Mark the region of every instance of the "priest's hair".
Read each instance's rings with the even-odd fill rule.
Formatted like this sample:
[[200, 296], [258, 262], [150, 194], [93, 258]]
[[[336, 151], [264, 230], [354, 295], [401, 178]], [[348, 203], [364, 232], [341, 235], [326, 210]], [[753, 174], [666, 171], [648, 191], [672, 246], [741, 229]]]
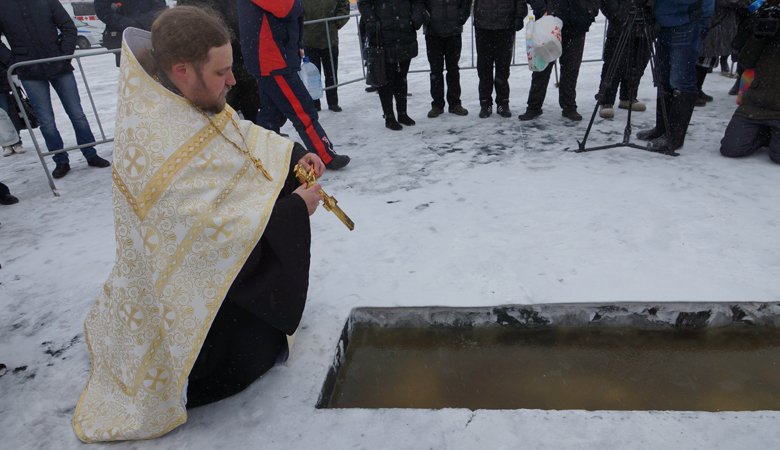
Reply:
[[152, 55], [158, 69], [168, 72], [173, 65], [179, 63], [190, 63], [200, 69], [208, 58], [208, 53], [211, 48], [219, 47], [231, 43], [231, 34], [217, 13], [211, 9], [191, 6], [177, 6], [161, 13], [154, 22], [151, 28]]

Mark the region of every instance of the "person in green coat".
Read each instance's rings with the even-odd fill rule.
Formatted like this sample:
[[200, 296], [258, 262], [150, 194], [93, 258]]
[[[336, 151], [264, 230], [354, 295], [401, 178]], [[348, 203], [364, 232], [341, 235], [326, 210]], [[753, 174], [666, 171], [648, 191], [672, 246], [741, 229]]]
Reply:
[[[311, 61], [325, 77], [326, 97], [329, 110], [336, 112], [343, 111], [338, 102], [337, 86], [338, 54], [338, 31], [350, 20], [346, 17], [341, 19], [333, 20], [323, 23], [304, 25], [303, 39], [304, 51]], [[334, 17], [348, 16], [350, 12], [349, 0], [303, 0], [304, 12], [304, 20], [309, 21]], [[321, 110], [320, 100], [315, 100], [315, 109]]]

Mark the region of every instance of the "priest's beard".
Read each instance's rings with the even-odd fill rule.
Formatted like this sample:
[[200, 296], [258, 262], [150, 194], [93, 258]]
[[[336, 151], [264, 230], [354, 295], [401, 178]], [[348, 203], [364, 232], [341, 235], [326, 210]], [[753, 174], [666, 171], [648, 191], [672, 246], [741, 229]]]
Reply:
[[206, 83], [201, 70], [197, 70], [197, 85], [193, 93], [193, 97], [191, 101], [197, 108], [207, 113], [216, 114], [220, 113], [224, 110], [226, 103], [226, 95], [230, 88], [229, 86], [224, 86], [223, 90], [215, 97], [208, 87]]

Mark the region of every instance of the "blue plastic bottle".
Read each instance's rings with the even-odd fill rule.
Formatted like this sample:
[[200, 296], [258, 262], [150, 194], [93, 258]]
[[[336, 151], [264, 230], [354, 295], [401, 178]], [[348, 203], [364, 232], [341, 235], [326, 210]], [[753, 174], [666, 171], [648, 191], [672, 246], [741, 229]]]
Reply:
[[306, 55], [303, 60], [299, 74], [304, 84], [312, 99], [313, 100], [317, 100], [321, 98], [322, 94], [322, 85], [319, 71], [309, 59]]

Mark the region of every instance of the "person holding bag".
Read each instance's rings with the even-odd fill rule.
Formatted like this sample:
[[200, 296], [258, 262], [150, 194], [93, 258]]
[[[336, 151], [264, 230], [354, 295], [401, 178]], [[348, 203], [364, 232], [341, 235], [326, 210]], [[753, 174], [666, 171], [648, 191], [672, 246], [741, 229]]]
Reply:
[[26, 153], [18, 131], [25, 128], [25, 125], [21, 119], [15, 100], [11, 94], [11, 89], [6, 76], [8, 67], [0, 63], [0, 108], [4, 111], [15, 128], [16, 140], [11, 143], [3, 143], [2, 152], [2, 156], [10, 156], [16, 153]]
[[[385, 72], [388, 83], [377, 87], [387, 128], [395, 131], [403, 129], [402, 125], [412, 126], [417, 123], [407, 114], [407, 76], [411, 61], [418, 53], [418, 48], [416, 31], [424, 24], [424, 0], [358, 0], [358, 8], [365, 21], [365, 35], [368, 39], [369, 47], [383, 47], [385, 56]], [[395, 99], [396, 109], [398, 113], [397, 120], [393, 108], [393, 99]]]

